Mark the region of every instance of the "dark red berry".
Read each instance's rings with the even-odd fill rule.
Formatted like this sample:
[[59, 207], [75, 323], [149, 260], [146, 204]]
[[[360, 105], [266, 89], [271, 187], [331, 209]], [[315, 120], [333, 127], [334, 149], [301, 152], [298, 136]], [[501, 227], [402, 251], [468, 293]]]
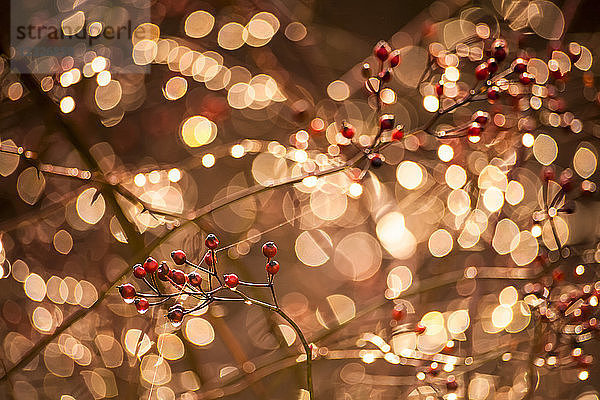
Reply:
[[159, 263], [152, 257], [148, 257], [144, 263], [143, 266], [147, 273], [152, 273], [156, 272], [159, 266]]
[[496, 39], [492, 44], [491, 53], [494, 58], [499, 62], [503, 61], [506, 57], [507, 53], [507, 44], [505, 40], [503, 39]]
[[472, 115], [474, 116], [472, 117], [474, 121], [482, 125], [487, 123], [489, 119], [489, 113], [482, 111], [478, 111]]
[[391, 136], [392, 140], [397, 141], [402, 139], [404, 135], [404, 131], [402, 127], [400, 126], [399, 126], [395, 128], [394, 129]]
[[555, 269], [552, 273], [552, 277], [555, 282], [559, 282], [563, 280], [565, 275], [563, 271], [560, 269]]
[[498, 99], [499, 99], [501, 91], [500, 90], [497, 86], [493, 86], [489, 88], [487, 92], [487, 96], [490, 101], [494, 101]]
[[527, 85], [528, 85], [535, 82], [535, 79], [533, 75], [526, 72], [524, 72], [519, 76], [519, 80], [522, 84]]
[[554, 168], [551, 167], [551, 166], [547, 166], [543, 168], [542, 172], [542, 176], [543, 180], [547, 182], [547, 181], [554, 180], [555, 178], [555, 173]]
[[440, 371], [436, 362], [435, 362], [431, 364], [430, 365], [426, 371], [427, 373], [433, 376], [435, 376], [439, 375]]
[[443, 94], [444, 88], [443, 84], [439, 83], [438, 82], [435, 86], [435, 91], [438, 96], [442, 96]]
[[146, 271], [148, 273], [154, 273], [158, 269], [159, 263], [152, 257], [148, 257], [145, 261], [142, 266]]
[[389, 82], [391, 78], [391, 73], [390, 69], [386, 69], [386, 70], [379, 72], [378, 75], [379, 79], [384, 82]]
[[120, 285], [118, 288], [119, 292], [123, 299], [128, 300], [132, 299], [136, 296], [136, 291], [134, 286], [128, 283], [126, 284]]
[[218, 239], [215, 235], [211, 233], [212, 234], [207, 235], [205, 242], [206, 247], [212, 250], [216, 249], [217, 248], [219, 244], [219, 240]]
[[278, 262], [274, 260], [270, 260], [266, 265], [266, 271], [271, 275], [275, 275], [279, 271], [280, 267]]
[[390, 67], [394, 68], [395, 67], [400, 64], [401, 60], [402, 61], [401, 57], [400, 52], [399, 50], [395, 50], [390, 54], [389, 59]]
[[495, 58], [489, 58], [487, 62], [488, 69], [491, 74], [497, 72], [498, 68], [498, 64]]
[[181, 323], [183, 319], [184, 315], [184, 311], [182, 306], [178, 304], [176, 305], [171, 307], [167, 313], [167, 317], [171, 323], [175, 326], [179, 326]]
[[384, 41], [380, 41], [374, 48], [374, 55], [382, 62], [387, 60], [390, 54], [391, 49], [389, 45]]
[[562, 79], [564, 76], [564, 75], [560, 70], [559, 68], [558, 68], [554, 70], [550, 70], [550, 73], [553, 79], [554, 78], [556, 80]]
[[395, 122], [395, 118], [394, 115], [389, 114], [385, 114], [380, 117], [380, 128], [382, 131], [389, 130], [393, 128]]
[[194, 272], [190, 272], [187, 277], [189, 284], [195, 287], [200, 287], [202, 280], [202, 278], [198, 273]]
[[469, 136], [480, 136], [481, 134], [482, 129], [481, 125], [477, 122], [474, 122], [470, 124], [467, 130], [468, 137]]
[[147, 299], [145, 298], [138, 298], [134, 301], [137, 310], [140, 314], [144, 314], [149, 308], [149, 303]]
[[344, 137], [347, 139], [351, 139], [353, 138], [355, 134], [355, 130], [353, 126], [349, 124], [344, 122], [340, 131], [343, 137]]
[[214, 263], [213, 260], [212, 252], [210, 251], [208, 251], [205, 255], [203, 259], [203, 260], [206, 264], [207, 265], [212, 267]]
[[172, 274], [171, 278], [176, 284], [180, 285], [184, 285], [186, 282], [186, 274], [182, 271], [178, 269], [172, 270]]
[[453, 378], [452, 380], [448, 379], [446, 383], [446, 387], [448, 391], [453, 392], [458, 388], [458, 383]]
[[225, 284], [230, 288], [234, 288], [238, 285], [239, 281], [239, 279], [237, 275], [233, 274], [229, 274], [224, 276]]
[[166, 263], [167, 262], [162, 262], [159, 266], [157, 273], [158, 278], [162, 281], [166, 281], [168, 280], [169, 272], [170, 272], [169, 268]]
[[560, 175], [559, 179], [559, 183], [565, 192], [569, 192], [573, 187], [573, 175], [570, 169], [565, 169]]
[[402, 304], [398, 304], [393, 308], [392, 313], [392, 317], [394, 320], [399, 322], [405, 319], [407, 315], [407, 311], [406, 307]]
[[136, 264], [133, 269], [133, 274], [136, 278], [141, 279], [142, 279], [146, 276], [147, 272], [146, 271], [142, 266], [141, 264]]
[[177, 265], [181, 265], [185, 264], [186, 260], [186, 253], [181, 250], [177, 250], [170, 253], [173, 260]]
[[475, 75], [478, 80], [484, 80], [488, 78], [490, 72], [487, 63], [484, 62], [479, 65], [475, 68]]
[[514, 72], [519, 74], [525, 72], [527, 69], [527, 60], [526, 60], [522, 58], [517, 58], [513, 63], [512, 67]]
[[378, 154], [375, 154], [371, 157], [370, 162], [372, 167], [376, 169], [381, 167], [382, 166], [384, 161], [383, 161], [382, 157]]
[[262, 248], [263, 255], [268, 258], [270, 259], [272, 258], [276, 255], [277, 251], [277, 247], [274, 242], [270, 241], [270, 242], [265, 243]]

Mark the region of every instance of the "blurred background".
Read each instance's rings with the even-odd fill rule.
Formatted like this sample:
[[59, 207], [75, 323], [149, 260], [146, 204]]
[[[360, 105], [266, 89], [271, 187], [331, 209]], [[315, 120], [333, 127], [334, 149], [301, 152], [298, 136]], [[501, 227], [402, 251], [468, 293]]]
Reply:
[[[214, 304], [193, 313], [176, 329], [165, 319], [166, 307], [154, 307], [141, 316], [120, 298], [116, 286], [129, 281], [142, 288], [130, 272], [149, 255], [170, 262], [170, 251], [183, 248], [190, 260], [201, 262], [206, 234], [215, 233], [227, 250], [220, 255], [220, 271], [236, 273], [245, 281], [264, 282], [263, 242], [276, 241], [281, 268], [274, 283], [279, 304], [313, 343], [315, 399], [598, 399], [598, 366], [572, 359], [573, 347], [596, 358], [597, 343], [556, 336], [557, 349], [544, 350], [546, 336], [522, 290], [527, 282], [547, 282], [548, 263], [567, 275], [555, 298], [596, 282], [598, 205], [596, 199], [599, 116], [595, 55], [600, 39], [596, 21], [600, 6], [595, 0], [467, 0], [339, 2], [289, 1], [107, 1], [33, 0], [20, 4], [4, 3], [0, 76], [0, 399], [306, 399], [303, 352], [297, 333], [276, 314], [244, 304]], [[506, 82], [501, 101], [470, 103], [435, 122], [437, 131], [468, 123], [475, 111], [484, 110], [492, 116], [480, 140], [438, 139], [421, 131], [434, 114], [458, 102], [477, 81], [473, 72], [497, 37], [507, 40], [509, 53], [500, 72], [517, 57], [526, 57], [537, 84], [525, 91], [519, 82]], [[382, 96], [383, 112], [391, 113], [409, 135], [382, 150], [382, 168], [347, 162], [359, 151], [338, 133], [343, 120], [357, 128], [356, 144], [367, 146], [378, 131], [377, 104], [366, 89], [360, 67], [366, 62], [377, 68], [372, 46], [384, 39], [403, 56]], [[561, 185], [539, 178], [543, 165], [573, 176], [578, 195], [568, 200], [577, 206], [573, 214], [556, 217], [554, 228], [544, 213]], [[131, 26], [125, 41], [88, 43], [109, 26]], [[46, 36], [29, 38], [30, 54], [20, 54], [19, 28], [49, 26]], [[88, 35], [80, 41], [49, 38], [50, 27]], [[247, 292], [259, 300], [271, 301], [268, 290], [253, 287]], [[400, 322], [392, 319], [394, 306], [403, 306], [409, 314]], [[317, 178], [308, 175], [340, 166], [347, 169]], [[421, 337], [412, 329], [418, 320], [428, 329]], [[446, 390], [449, 375], [459, 383], [456, 391]], [[436, 84], [445, 80], [443, 96], [435, 96]], [[69, 47], [71, 54], [56, 56], [59, 46]], [[183, 296], [183, 304], [191, 308], [198, 300]]]

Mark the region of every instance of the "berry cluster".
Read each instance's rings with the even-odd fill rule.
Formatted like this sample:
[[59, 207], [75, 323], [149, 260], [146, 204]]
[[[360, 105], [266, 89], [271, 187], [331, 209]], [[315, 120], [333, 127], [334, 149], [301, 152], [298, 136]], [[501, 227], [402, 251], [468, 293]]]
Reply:
[[575, 368], [579, 370], [578, 375], [581, 380], [587, 379], [593, 358], [590, 354], [585, 354], [583, 348], [584, 343], [592, 339], [600, 338], [600, 308], [598, 307], [600, 295], [600, 283], [581, 285], [575, 286], [564, 284], [565, 273], [561, 270], [557, 269], [552, 272], [552, 277], [549, 283], [529, 283], [525, 285], [523, 290], [527, 304], [533, 309], [537, 318], [540, 322], [540, 332], [536, 334], [541, 339], [540, 356], [535, 362], [535, 366], [553, 368], [564, 366]]
[[[185, 315], [207, 306], [212, 302], [237, 300], [269, 306], [278, 311], [277, 301], [274, 289], [274, 278], [280, 267], [278, 262], [274, 260], [277, 250], [276, 245], [272, 242], [268, 242], [263, 245], [262, 251], [267, 260], [266, 267], [267, 283], [242, 282], [237, 275], [232, 273], [220, 275], [217, 270], [217, 259], [219, 240], [213, 233], [206, 236], [205, 244], [207, 251], [199, 264], [195, 264], [189, 261], [184, 251], [180, 250], [172, 251], [171, 256], [173, 263], [177, 266], [185, 266], [192, 267], [191, 271], [187, 272], [175, 267], [169, 267], [166, 261], [159, 262], [152, 257], [148, 257], [143, 264], [137, 264], [133, 266], [133, 276], [140, 280], [150, 289], [152, 293], [139, 293], [132, 284], [128, 283], [119, 286], [118, 290], [125, 302], [134, 304], [139, 313], [145, 313], [150, 307], [162, 304], [171, 299], [175, 299], [175, 304], [168, 309], [167, 317], [174, 326], [179, 326], [182, 322]], [[274, 305], [251, 298], [238, 289], [239, 286], [265, 287], [270, 289]], [[199, 300], [198, 304], [191, 308], [185, 308], [182, 303], [177, 300], [184, 294]], [[170, 285], [175, 291], [166, 292], [160, 282]], [[223, 291], [238, 295], [235, 297], [223, 297]], [[203, 287], [203, 281], [208, 282]], [[154, 301], [152, 304], [149, 299]]]
[[[454, 374], [449, 373], [445, 371], [446, 376], [443, 380], [443, 385], [440, 385], [440, 380], [439, 375], [443, 372], [439, 362], [433, 361], [420, 360], [417, 366], [417, 378], [421, 381], [426, 381], [436, 392], [440, 397], [449, 398], [455, 398], [454, 393], [458, 388], [458, 383]], [[396, 326], [393, 331], [393, 336], [406, 333], [413, 332], [417, 335], [423, 335], [426, 331], [426, 326], [419, 322], [415, 323], [406, 323], [408, 315], [407, 309], [404, 304], [400, 303], [395, 305], [391, 313], [392, 319], [392, 326]], [[449, 341], [446, 345], [439, 353], [449, 355], [455, 352], [455, 345], [453, 341]], [[444, 396], [442, 392], [443, 390], [442, 386], [445, 386], [445, 391], [448, 396]]]
[[[391, 79], [393, 68], [399, 65], [402, 59], [399, 50], [392, 51], [388, 43], [384, 41], [380, 41], [374, 48], [373, 53], [379, 64], [378, 72], [374, 75], [370, 64], [365, 62], [362, 66], [361, 73], [366, 80], [365, 85], [368, 92], [375, 97], [376, 101], [377, 113], [379, 114], [383, 105], [381, 96], [386, 83], [388, 83]], [[378, 131], [371, 145], [361, 149], [368, 159], [371, 167], [376, 168], [380, 168], [385, 161], [379, 151], [383, 142], [397, 141], [402, 139], [404, 135], [404, 130], [402, 125], [396, 125], [394, 115], [390, 114], [384, 114], [379, 117], [379, 124]], [[356, 129], [346, 121], [342, 121], [342, 125], [340, 129], [340, 134], [345, 138], [349, 140], [348, 144], [353, 143], [356, 133]], [[383, 141], [384, 133], [387, 137]]]

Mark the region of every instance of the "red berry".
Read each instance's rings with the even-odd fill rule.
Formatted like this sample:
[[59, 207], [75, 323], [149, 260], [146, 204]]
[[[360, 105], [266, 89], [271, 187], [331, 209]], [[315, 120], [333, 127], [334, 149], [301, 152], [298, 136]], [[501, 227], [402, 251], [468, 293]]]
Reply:
[[426, 331], [426, 327], [419, 322], [419, 323], [416, 324], [415, 328], [415, 332], [418, 334], [422, 334]]
[[474, 123], [471, 123], [467, 130], [468, 137], [469, 136], [480, 136], [482, 129], [481, 125], [477, 122], [472, 122]]
[[169, 274], [170, 270], [166, 263], [167, 262], [162, 262], [157, 270], [157, 274], [158, 278], [162, 281], [167, 281], [168, 279]]
[[406, 307], [402, 304], [398, 304], [393, 308], [392, 313], [392, 317], [394, 320], [399, 322], [405, 319], [407, 315], [407, 311]]
[[439, 83], [438, 82], [435, 86], [435, 91], [438, 96], [442, 96], [443, 94], [444, 89], [443, 84]]
[[355, 130], [353, 126], [349, 124], [344, 122], [343, 124], [340, 133], [341, 131], [342, 136], [348, 139], [352, 139], [353, 138], [355, 134]]
[[183, 307], [179, 304], [172, 306], [169, 310], [167, 314], [167, 317], [171, 323], [175, 326], [179, 326], [180, 325], [182, 321], [184, 316], [184, 312]]
[[563, 280], [565, 275], [563, 271], [559, 269], [555, 269], [552, 273], [552, 277], [555, 282], [559, 282]]
[[191, 285], [195, 287], [200, 287], [202, 280], [202, 278], [198, 273], [194, 272], [190, 272], [187, 277], [187, 279], [190, 284]]
[[181, 250], [177, 250], [170, 253], [173, 260], [177, 265], [181, 265], [185, 264], [186, 260], [186, 253]]
[[489, 58], [487, 62], [488, 69], [491, 74], [497, 72], [498, 68], [498, 64], [495, 58]]
[[225, 284], [230, 288], [234, 288], [238, 285], [239, 281], [239, 279], [237, 275], [233, 274], [227, 274], [229, 275], [225, 275], [224, 280], [225, 278]]
[[[136, 291], [134, 286], [128, 283], [126, 284], [120, 285], [118, 288], [119, 292], [123, 299], [128, 300], [130, 300], [134, 298], [136, 294]], [[130, 303], [131, 301], [127, 302]]]
[[492, 44], [492, 51], [491, 53], [494, 58], [499, 62], [503, 61], [506, 57], [507, 53], [507, 44], [505, 40], [503, 39], [496, 39]]
[[272, 258], [276, 255], [277, 251], [277, 247], [274, 242], [270, 241], [270, 242], [265, 243], [262, 248], [263, 255], [268, 258], [270, 259]]
[[489, 118], [489, 113], [482, 111], [477, 111], [472, 117], [474, 121], [480, 124], [485, 124], [488, 122]]
[[457, 382], [453, 379], [448, 378], [446, 385], [447, 390], [451, 392], [455, 391], [458, 387], [458, 386]]
[[572, 173], [569, 169], [565, 169], [560, 175], [559, 179], [559, 183], [565, 192], [569, 192], [573, 187], [573, 175]]
[[484, 62], [476, 67], [475, 70], [475, 75], [478, 80], [482, 80], [487, 79], [489, 75], [489, 71], [487, 63]]
[[395, 122], [395, 118], [394, 115], [389, 114], [385, 114], [380, 117], [380, 128], [382, 131], [389, 130], [393, 128]]
[[212, 250], [216, 249], [217, 248], [219, 244], [219, 240], [218, 239], [215, 235], [211, 233], [212, 234], [207, 235], [205, 242], [206, 247]]
[[391, 74], [390, 69], [386, 69], [386, 70], [379, 72], [378, 75], [379, 79], [384, 82], [389, 82], [391, 78]]
[[271, 275], [275, 275], [279, 271], [280, 267], [278, 262], [274, 260], [270, 260], [266, 265], [266, 271]]
[[533, 75], [526, 72], [523, 72], [519, 77], [520, 82], [525, 85], [528, 85], [535, 82], [535, 79]]
[[133, 269], [133, 274], [136, 278], [141, 279], [142, 279], [146, 276], [147, 272], [146, 271], [142, 266], [141, 264], [136, 264]]
[[172, 275], [171, 278], [176, 284], [180, 285], [184, 285], [186, 282], [186, 274], [182, 271], [178, 269], [172, 271]]
[[382, 62], [387, 60], [390, 54], [391, 49], [389, 45], [384, 41], [380, 41], [374, 48], [374, 54], [378, 59], [382, 61]]
[[397, 141], [402, 139], [404, 135], [404, 131], [402, 127], [401, 126], [397, 126], [392, 132], [391, 139]]
[[203, 260], [206, 264], [207, 265], [212, 267], [214, 263], [213, 260], [212, 252], [210, 251], [208, 251], [205, 255], [203, 259]]
[[144, 263], [143, 266], [147, 273], [152, 273], [156, 272], [159, 266], [159, 263], [152, 257], [148, 257]]
[[390, 54], [389, 59], [390, 67], [394, 68], [395, 67], [400, 64], [401, 60], [402, 61], [401, 57], [400, 52], [399, 50], [395, 50]]
[[556, 80], [562, 79], [564, 76], [560, 70], [561, 69], [558, 69], [554, 70], [550, 70], [551, 76]]
[[500, 89], [496, 86], [492, 86], [494, 87], [490, 87], [487, 92], [487, 96], [490, 101], [494, 101], [498, 99], [500, 96]]
[[550, 167], [551, 166], [547, 166], [543, 168], [542, 172], [542, 176], [543, 180], [547, 182], [547, 181], [554, 180], [555, 178], [555, 173], [554, 168]]
[[145, 298], [137, 298], [135, 301], [135, 305], [137, 310], [140, 314], [144, 314], [149, 308], [149, 303], [147, 299]]
[[525, 72], [527, 69], [527, 60], [526, 60], [522, 58], [517, 58], [513, 63], [513, 71], [516, 73], [520, 73], [518, 74]]
[[378, 154], [374, 154], [370, 159], [371, 166], [376, 169], [381, 167], [382, 166], [384, 161], [383, 161], [382, 157]]

